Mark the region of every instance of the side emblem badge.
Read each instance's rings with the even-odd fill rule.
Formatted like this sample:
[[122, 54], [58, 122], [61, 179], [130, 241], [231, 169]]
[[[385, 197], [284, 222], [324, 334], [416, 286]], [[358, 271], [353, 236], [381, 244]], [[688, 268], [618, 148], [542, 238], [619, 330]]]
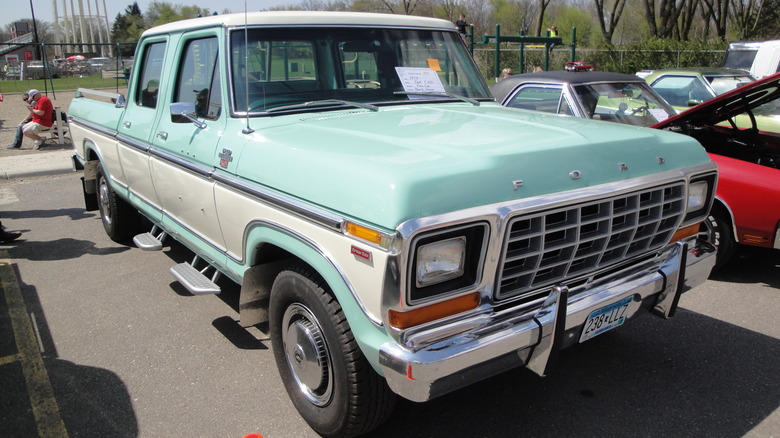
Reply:
[[224, 168], [228, 168], [229, 163], [233, 161], [232, 152], [231, 150], [223, 148], [221, 153], [217, 156], [220, 158], [220, 164], [219, 162], [220, 167]]

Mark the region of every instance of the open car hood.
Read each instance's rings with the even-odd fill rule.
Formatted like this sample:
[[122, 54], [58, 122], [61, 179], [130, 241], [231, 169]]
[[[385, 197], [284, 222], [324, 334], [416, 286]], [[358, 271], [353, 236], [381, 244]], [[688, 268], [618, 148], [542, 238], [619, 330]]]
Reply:
[[742, 86], [707, 101], [651, 126], [651, 128], [662, 129], [672, 126], [691, 125], [700, 126], [716, 124], [727, 120], [747, 111], [774, 100], [780, 97], [780, 72], [762, 79]]

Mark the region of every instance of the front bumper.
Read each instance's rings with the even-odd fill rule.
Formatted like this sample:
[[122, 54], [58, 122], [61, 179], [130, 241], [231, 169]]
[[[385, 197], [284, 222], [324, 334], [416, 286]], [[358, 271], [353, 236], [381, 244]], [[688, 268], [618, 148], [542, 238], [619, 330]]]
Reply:
[[531, 312], [511, 309], [456, 322], [446, 330], [456, 335], [418, 349], [411, 349], [392, 342], [385, 343], [380, 349], [380, 366], [389, 385], [394, 392], [412, 401], [426, 401], [515, 367], [524, 366], [541, 375], [545, 375], [561, 349], [577, 343], [588, 315], [595, 310], [629, 297], [633, 298], [626, 312], [628, 319], [642, 309], [665, 318], [673, 316], [682, 293], [706, 281], [715, 262], [715, 251], [711, 244], [694, 238], [669, 245], [661, 256], [626, 268], [601, 279], [568, 289], [563, 286], [553, 287], [543, 305]]

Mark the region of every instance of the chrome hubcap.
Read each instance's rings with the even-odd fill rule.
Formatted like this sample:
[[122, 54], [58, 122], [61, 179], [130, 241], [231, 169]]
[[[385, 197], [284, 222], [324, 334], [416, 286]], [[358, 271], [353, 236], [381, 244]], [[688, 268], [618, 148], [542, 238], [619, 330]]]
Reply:
[[329, 402], [332, 394], [333, 386], [330, 356], [320, 326], [311, 311], [303, 305], [297, 303], [290, 306], [286, 311], [283, 318], [282, 334], [285, 353], [288, 365], [299, 388], [309, 401], [318, 406], [323, 406]]
[[106, 181], [104, 177], [101, 177], [99, 183], [99, 198], [100, 208], [103, 220], [107, 223], [111, 224], [111, 217], [109, 201], [109, 189]]

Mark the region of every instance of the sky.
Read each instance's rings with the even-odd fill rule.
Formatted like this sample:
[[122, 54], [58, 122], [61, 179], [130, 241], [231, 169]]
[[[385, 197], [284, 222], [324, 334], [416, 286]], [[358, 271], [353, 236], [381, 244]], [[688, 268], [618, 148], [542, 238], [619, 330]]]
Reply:
[[[4, 5], [3, 12], [0, 16], [0, 26], [4, 26], [20, 19], [28, 19], [32, 17], [30, 3], [34, 9], [35, 18], [41, 21], [54, 22], [53, 0], [23, 0], [19, 1], [8, 0], [0, 0]], [[298, 4], [302, 0], [170, 0], [160, 0], [169, 3], [190, 6], [192, 5], [207, 8], [212, 11], [220, 12], [226, 8], [233, 12], [243, 12], [245, 3], [248, 11], [256, 11], [271, 7]], [[113, 22], [116, 15], [123, 12], [128, 6], [132, 4], [133, 0], [82, 0], [84, 14], [88, 15], [87, 1], [89, 3], [93, 15], [97, 15], [96, 8], [96, 2], [100, 9], [100, 15], [104, 15], [103, 6], [105, 2], [109, 22]], [[147, 7], [153, 0], [136, 0], [142, 12], [145, 12]], [[65, 0], [70, 14], [71, 1], [77, 12], [79, 0]], [[63, 0], [56, 0], [56, 5], [59, 15], [63, 16]], [[9, 7], [12, 1], [15, 6]]]

